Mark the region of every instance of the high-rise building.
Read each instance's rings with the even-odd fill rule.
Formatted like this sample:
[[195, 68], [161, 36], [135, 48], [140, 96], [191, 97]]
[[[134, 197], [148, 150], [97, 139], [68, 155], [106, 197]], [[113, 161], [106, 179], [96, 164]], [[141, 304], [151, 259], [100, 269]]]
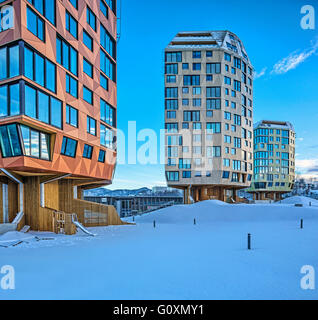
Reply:
[[253, 194], [255, 200], [280, 200], [282, 195], [293, 190], [295, 182], [295, 142], [296, 136], [294, 128], [290, 122], [274, 121], [267, 121], [263, 120], [256, 124], [254, 128], [254, 170], [253, 181], [251, 187], [248, 191]]
[[77, 213], [80, 221], [87, 225], [110, 224], [120, 223], [117, 213], [110, 207], [93, 207], [88, 203], [80, 199], [82, 190], [112, 183], [116, 160], [116, 105], [117, 101], [116, 72], [116, 0], [89, 1], [85, 0], [1, 0], [2, 23], [0, 29], [0, 147], [1, 151], [0, 164], [0, 223], [12, 222], [18, 212], [24, 212], [24, 222], [35, 230], [48, 230], [51, 226], [49, 217], [53, 209], [69, 213]]
[[236, 201], [236, 191], [250, 186], [252, 177], [253, 141], [253, 68], [242, 42], [235, 34], [229, 31], [207, 31], [205, 32], [179, 32], [165, 50], [165, 118], [166, 140], [166, 178], [169, 187], [184, 189], [186, 204], [192, 199], [195, 201], [210, 199], [228, 200]]

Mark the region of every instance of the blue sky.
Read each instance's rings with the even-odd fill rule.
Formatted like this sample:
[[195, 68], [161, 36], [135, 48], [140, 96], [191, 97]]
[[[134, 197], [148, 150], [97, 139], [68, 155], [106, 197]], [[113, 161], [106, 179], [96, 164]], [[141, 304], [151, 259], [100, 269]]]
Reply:
[[[279, 1], [265, 0], [255, 1], [239, 0], [240, 6], [236, 0], [219, 1], [209, 0], [179, 0], [141, 1], [122, 0], [121, 29], [121, 36], [118, 47], [118, 128], [127, 133], [128, 121], [137, 121], [137, 130], [148, 128], [155, 130], [159, 134], [159, 130], [164, 128], [164, 77], [163, 73], [164, 57], [164, 49], [178, 31], [211, 30], [229, 30], [238, 35], [243, 42], [256, 71], [260, 76], [254, 83], [254, 122], [264, 119], [289, 121], [294, 124], [297, 134], [297, 164], [299, 172], [318, 175], [318, 59], [318, 35], [317, 30], [304, 30], [299, 26], [302, 16], [300, 12], [302, 5], [313, 5], [316, 10], [316, 18], [318, 22], [318, 0], [285, 0]], [[112, 189], [123, 188], [136, 188], [144, 186], [165, 185], [164, 168], [160, 165], [118, 165]], [[126, 133], [126, 146], [128, 142]]]

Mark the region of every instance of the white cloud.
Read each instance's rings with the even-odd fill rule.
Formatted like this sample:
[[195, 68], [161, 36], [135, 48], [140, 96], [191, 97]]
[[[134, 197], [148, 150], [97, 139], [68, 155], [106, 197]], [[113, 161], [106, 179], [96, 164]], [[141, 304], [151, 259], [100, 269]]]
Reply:
[[284, 74], [291, 70], [295, 69], [298, 66], [305, 61], [310, 57], [318, 52], [318, 39], [314, 40], [316, 41], [312, 41], [312, 45], [308, 48], [301, 52], [297, 51], [293, 52], [289, 56], [282, 59], [274, 65], [273, 69], [270, 74]]
[[307, 170], [312, 168], [313, 167], [318, 166], [318, 159], [311, 159], [309, 160], [296, 160], [296, 166], [298, 170]]
[[255, 80], [265, 75], [267, 70], [267, 67], [263, 68], [260, 72], [255, 72], [254, 76], [254, 80]]

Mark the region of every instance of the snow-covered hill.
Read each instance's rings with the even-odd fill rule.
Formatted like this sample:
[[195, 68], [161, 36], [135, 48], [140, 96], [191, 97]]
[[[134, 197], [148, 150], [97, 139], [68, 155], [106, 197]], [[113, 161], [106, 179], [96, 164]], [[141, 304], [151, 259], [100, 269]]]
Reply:
[[[31, 241], [9, 249], [0, 248], [0, 266], [7, 264], [14, 266], [16, 273], [16, 290], [9, 292], [0, 290], [0, 299], [18, 298], [39, 299], [318, 299], [317, 291], [304, 291], [300, 286], [302, 265], [311, 265], [318, 269], [318, 208], [314, 206], [296, 207], [292, 204], [233, 205], [214, 201], [207, 201], [198, 204], [168, 208], [137, 218], [135, 226], [92, 228], [93, 233], [99, 234], [96, 238], [89, 238], [81, 234], [71, 237], [36, 233], [40, 238], [53, 236], [56, 240]], [[247, 233], [252, 235], [252, 251], [247, 250]], [[300, 229], [300, 219], [304, 219], [304, 229]], [[156, 227], [152, 224], [156, 220]]]

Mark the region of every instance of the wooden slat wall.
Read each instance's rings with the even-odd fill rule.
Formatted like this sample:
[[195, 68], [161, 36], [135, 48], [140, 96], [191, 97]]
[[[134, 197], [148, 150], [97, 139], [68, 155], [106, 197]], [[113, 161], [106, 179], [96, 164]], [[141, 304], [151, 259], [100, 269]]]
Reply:
[[30, 226], [32, 230], [39, 230], [39, 221], [40, 199], [40, 178], [38, 177], [27, 177], [29, 178], [25, 179], [24, 186], [24, 205], [25, 223]]
[[45, 195], [45, 206], [48, 208], [52, 209], [59, 210], [59, 185], [58, 181], [53, 182], [49, 183], [48, 183], [44, 185]]
[[9, 181], [8, 184], [8, 205], [9, 217], [9, 221], [12, 222], [15, 218], [19, 212], [18, 200], [19, 198], [18, 194], [19, 192], [19, 186], [18, 184], [11, 181]]

